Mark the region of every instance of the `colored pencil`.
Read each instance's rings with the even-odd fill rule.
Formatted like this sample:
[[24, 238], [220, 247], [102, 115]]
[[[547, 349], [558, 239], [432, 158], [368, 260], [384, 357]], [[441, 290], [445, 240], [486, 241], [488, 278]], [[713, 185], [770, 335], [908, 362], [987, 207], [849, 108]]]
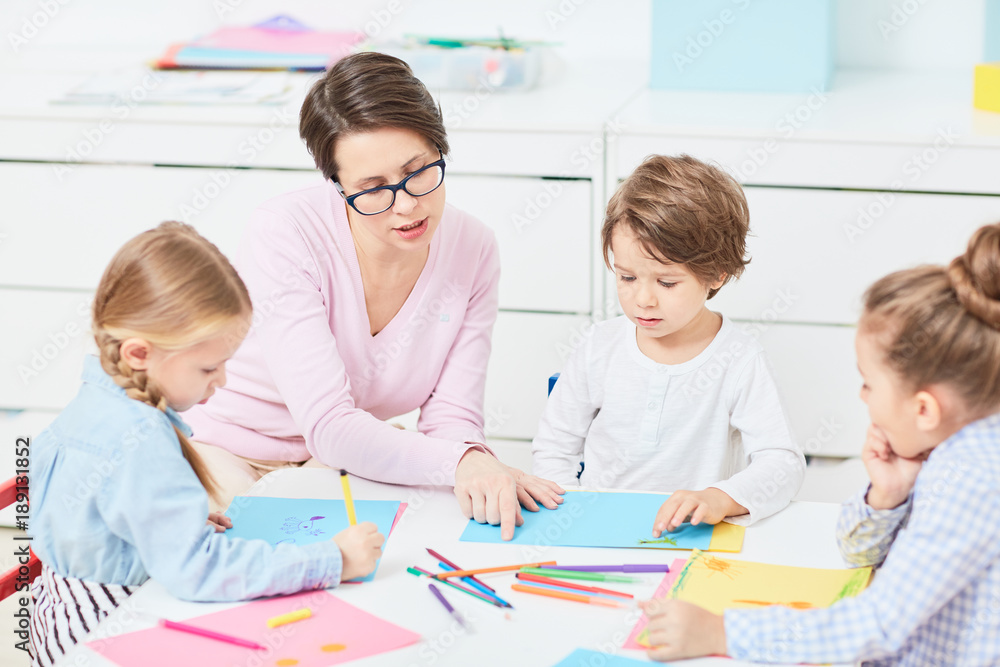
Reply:
[[[507, 603], [503, 603], [498, 599], [479, 592], [460, 584], [444, 580], [440, 582], [467, 594], [498, 607], [503, 607], [505, 606], [513, 608]], [[407, 572], [416, 576], [424, 576], [433, 577], [434, 573], [415, 567], [408, 567]]]
[[548, 569], [569, 570], [583, 572], [613, 572], [636, 573], [650, 573], [669, 572], [671, 568], [666, 564], [626, 564], [622, 565], [615, 565], [549, 566]]
[[520, 571], [525, 573], [564, 579], [574, 579], [592, 581], [601, 581], [625, 583], [634, 583], [643, 581], [640, 578], [609, 574], [589, 572], [580, 572], [564, 570], [558, 570], [535, 567], [523, 567]]
[[447, 600], [437, 587], [433, 583], [429, 583], [428, 587], [433, 595], [439, 600], [453, 618], [464, 628], [468, 629], [468, 626], [463, 618]]
[[353, 526], [357, 524], [357, 520], [349, 483], [348, 478], [348, 474], [346, 470], [340, 468], [340, 477], [344, 494], [345, 505], [350, 525]]
[[510, 587], [514, 590], [544, 596], [603, 606], [620, 608], [630, 606], [621, 602], [591, 596], [559, 591], [541, 587], [518, 584], [514, 584]]
[[629, 598], [635, 598], [632, 594], [596, 587], [582, 585], [542, 576], [519, 572], [515, 576], [519, 579], [526, 581], [583, 591], [593, 593]]
[[[464, 577], [460, 580], [472, 588], [479, 590], [485, 594], [492, 596], [495, 596], [495, 589], [488, 589], [485, 585], [481, 584], [478, 580], [472, 577]], [[441, 569], [446, 571], [450, 571], [459, 569], [448, 564], [442, 561], [438, 564]]]
[[[455, 563], [445, 558], [444, 556], [432, 549], [426, 547], [426, 549], [431, 556], [446, 564], [455, 570], [461, 570], [462, 568]], [[489, 586], [475, 577], [469, 577], [469, 578], [490, 591], [495, 593], [495, 589]]]
[[556, 561], [547, 561], [549, 562], [529, 563], [524, 564], [465, 570], [459, 570], [441, 573], [434, 575], [437, 579], [442, 579], [456, 577], [467, 577], [472, 575], [499, 572], [511, 571], [526, 568], [535, 568], [543, 566], [556, 564]]
[[172, 621], [165, 619], [160, 619], [160, 625], [164, 627], [201, 636], [223, 642], [262, 651], [265, 647], [256, 642], [209, 630], [202, 628]]

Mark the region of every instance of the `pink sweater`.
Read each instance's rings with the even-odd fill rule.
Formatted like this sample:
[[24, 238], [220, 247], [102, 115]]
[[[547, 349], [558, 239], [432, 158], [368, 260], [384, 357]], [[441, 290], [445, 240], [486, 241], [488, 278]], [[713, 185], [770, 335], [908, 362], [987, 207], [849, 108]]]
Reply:
[[[276, 197], [255, 210], [246, 231], [235, 263], [251, 294], [255, 312], [252, 330], [227, 367], [228, 383], [205, 404], [184, 414], [197, 439], [249, 458], [294, 461], [315, 457], [321, 462], [373, 480], [403, 484], [453, 484], [456, 463], [469, 448], [465, 441], [483, 442], [485, 376], [498, 304], [499, 257], [494, 235], [488, 226], [448, 205], [432, 241], [424, 269], [400, 311], [377, 335], [371, 336], [359, 266], [343, 200], [329, 182]], [[419, 433], [400, 430], [383, 421], [420, 407]]]

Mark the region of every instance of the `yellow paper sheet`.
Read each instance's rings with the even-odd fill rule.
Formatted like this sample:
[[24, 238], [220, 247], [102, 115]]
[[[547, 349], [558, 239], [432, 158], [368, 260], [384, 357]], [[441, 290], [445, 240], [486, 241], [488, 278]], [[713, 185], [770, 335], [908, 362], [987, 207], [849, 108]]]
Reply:
[[725, 559], [695, 550], [671, 589], [670, 597], [694, 603], [718, 615], [728, 608], [757, 608], [778, 603], [798, 609], [825, 608], [842, 598], [857, 595], [867, 586], [872, 568], [840, 569], [804, 568]]

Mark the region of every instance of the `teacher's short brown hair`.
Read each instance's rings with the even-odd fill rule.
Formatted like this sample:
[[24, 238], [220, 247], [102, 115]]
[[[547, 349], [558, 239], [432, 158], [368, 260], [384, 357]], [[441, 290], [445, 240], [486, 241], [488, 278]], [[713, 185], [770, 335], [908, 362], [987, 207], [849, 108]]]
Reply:
[[368, 132], [387, 127], [412, 130], [443, 154], [450, 152], [441, 110], [427, 89], [405, 62], [395, 57], [375, 52], [361, 52], [342, 58], [311, 88], [304, 101], [300, 115], [300, 135], [325, 178], [337, 181], [336, 142], [340, 137], [351, 134]]

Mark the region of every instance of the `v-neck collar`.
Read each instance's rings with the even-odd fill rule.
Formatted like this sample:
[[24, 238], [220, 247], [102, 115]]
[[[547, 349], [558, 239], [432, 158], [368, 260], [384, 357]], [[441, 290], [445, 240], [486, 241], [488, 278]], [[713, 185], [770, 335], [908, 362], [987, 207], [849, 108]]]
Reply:
[[392, 336], [392, 332], [407, 322], [422, 299], [435, 265], [444, 225], [439, 224], [432, 239], [424, 265], [411, 291], [398, 311], [380, 331], [372, 336], [359, 261], [347, 214], [346, 202], [333, 184], [329, 183], [335, 236], [350, 270], [359, 316], [369, 340], [377, 340]]

